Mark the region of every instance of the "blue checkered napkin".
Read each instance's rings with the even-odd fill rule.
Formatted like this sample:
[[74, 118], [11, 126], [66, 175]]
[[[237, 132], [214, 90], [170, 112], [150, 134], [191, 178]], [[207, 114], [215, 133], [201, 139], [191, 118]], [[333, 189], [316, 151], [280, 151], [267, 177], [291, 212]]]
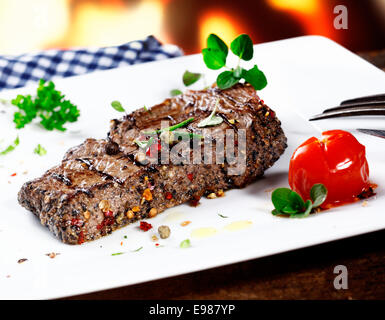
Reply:
[[181, 56], [182, 52], [179, 48], [173, 45], [163, 45], [153, 37], [150, 36], [143, 40], [134, 41], [118, 46], [99, 48], [76, 49], [70, 50], [48, 50], [30, 54], [25, 54], [17, 56], [0, 56], [0, 90], [6, 88], [18, 88], [36, 82], [40, 79], [50, 80], [53, 77], [65, 77], [84, 74], [92, 71], [109, 69], [129, 65]]

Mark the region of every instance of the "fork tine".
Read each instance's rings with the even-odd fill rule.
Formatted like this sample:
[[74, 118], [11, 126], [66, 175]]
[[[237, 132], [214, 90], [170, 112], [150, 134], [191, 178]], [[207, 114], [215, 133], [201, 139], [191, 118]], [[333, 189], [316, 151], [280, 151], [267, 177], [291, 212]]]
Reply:
[[375, 107], [371, 106], [366, 108], [360, 107], [351, 107], [324, 112], [324, 113], [316, 115], [310, 118], [309, 121], [313, 121], [318, 120], [330, 118], [344, 117], [353, 116], [376, 115], [381, 115], [385, 116], [385, 107]]
[[385, 110], [385, 100], [384, 102], [380, 101], [374, 101], [372, 102], [366, 102], [354, 103], [346, 104], [335, 107], [329, 108], [324, 110], [323, 113], [327, 113], [331, 111], [343, 110], [355, 108], [360, 109], [379, 108], [384, 108]]
[[356, 103], [375, 102], [384, 102], [385, 104], [385, 94], [375, 94], [377, 95], [372, 95], [355, 98], [342, 101], [341, 104], [342, 105], [352, 104]]

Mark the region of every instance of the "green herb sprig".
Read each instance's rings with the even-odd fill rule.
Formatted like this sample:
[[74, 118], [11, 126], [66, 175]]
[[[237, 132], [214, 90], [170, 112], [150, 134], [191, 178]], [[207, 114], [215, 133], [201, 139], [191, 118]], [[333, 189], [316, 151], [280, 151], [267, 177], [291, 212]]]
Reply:
[[[185, 87], [191, 86], [191, 85], [195, 83], [199, 80], [204, 77], [204, 75], [200, 73], [191, 72], [187, 70], [186, 70], [183, 75], [182, 80]], [[179, 95], [183, 93], [181, 90], [177, 89], [174, 89], [170, 91], [171, 96], [175, 96]]]
[[232, 41], [230, 45], [230, 49], [235, 55], [239, 57], [238, 64], [235, 68], [230, 68], [226, 66], [226, 62], [229, 50], [228, 47], [221, 38], [214, 34], [210, 34], [207, 40], [207, 48], [202, 49], [203, 58], [204, 62], [209, 69], [218, 70], [224, 67], [230, 70], [221, 72], [217, 78], [217, 84], [219, 88], [226, 89], [231, 87], [236, 84], [242, 79], [249, 83], [257, 90], [262, 90], [267, 84], [267, 79], [263, 72], [255, 64], [252, 69], [246, 70], [240, 66], [240, 60], [248, 61], [252, 59], [254, 51], [253, 50], [253, 44], [251, 38], [246, 34], [242, 34]]
[[116, 111], [121, 112], [125, 112], [125, 109], [119, 101], [115, 100], [116, 101], [112, 101], [111, 104], [111, 105]]
[[7, 148], [0, 152], [0, 155], [5, 155], [12, 151], [18, 146], [20, 141], [18, 135], [11, 145], [10, 144]]
[[191, 247], [191, 243], [189, 239], [187, 239], [183, 240], [180, 244], [180, 248], [187, 248]]
[[181, 128], [194, 121], [194, 117], [191, 117], [179, 123], [169, 127], [163, 128], [162, 129], [145, 132], [144, 133], [144, 134], [149, 135], [155, 134], [159, 134], [165, 131], [173, 131], [177, 129]]
[[306, 203], [297, 192], [287, 188], [279, 188], [274, 190], [271, 197], [273, 204], [275, 208], [272, 212], [273, 215], [288, 215], [293, 218], [301, 218], [309, 216], [312, 210], [320, 206], [325, 200], [327, 196], [327, 191], [326, 187], [322, 184], [316, 184], [311, 188], [310, 195], [311, 200], [307, 200]]
[[47, 153], [46, 149], [39, 144], [38, 144], [36, 148], [34, 149], [34, 153], [40, 156], [43, 156], [47, 154]]
[[116, 256], [121, 255], [126, 253], [124, 252], [118, 252], [116, 253], [112, 253], [111, 256]]
[[62, 131], [67, 130], [62, 126], [68, 122], [76, 122], [81, 113], [78, 108], [68, 100], [65, 99], [65, 95], [55, 89], [55, 85], [52, 81], [46, 82], [42, 78], [37, 89], [37, 94], [34, 98], [30, 95], [19, 95], [10, 102], [20, 110], [14, 113], [14, 121], [17, 129], [23, 128], [27, 124], [31, 122], [37, 117], [41, 118], [40, 124], [47, 130], [52, 130], [56, 129]]
[[198, 123], [197, 127], [201, 127], [214, 126], [221, 124], [223, 121], [222, 117], [217, 116], [215, 115], [219, 102], [219, 98], [218, 98], [215, 105], [213, 110], [209, 116]]
[[147, 141], [142, 141], [134, 140], [135, 143], [142, 149], [146, 150], [151, 146], [154, 141], [154, 138], [152, 137]]

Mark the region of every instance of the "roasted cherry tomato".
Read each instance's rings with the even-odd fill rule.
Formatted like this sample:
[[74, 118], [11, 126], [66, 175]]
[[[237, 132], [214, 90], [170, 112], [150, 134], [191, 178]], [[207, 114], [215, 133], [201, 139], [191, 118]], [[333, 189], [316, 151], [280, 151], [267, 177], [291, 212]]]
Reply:
[[323, 132], [321, 140], [314, 137], [309, 139], [297, 148], [292, 157], [290, 162], [289, 173], [289, 183], [291, 188], [302, 196], [305, 200], [310, 199], [310, 190], [313, 185], [317, 183], [321, 183], [325, 185], [328, 191], [327, 197], [321, 208], [328, 208], [332, 206], [354, 201], [359, 195], [369, 187], [369, 169], [365, 154], [365, 147], [357, 141], [355, 137], [348, 132], [340, 130], [332, 130]]

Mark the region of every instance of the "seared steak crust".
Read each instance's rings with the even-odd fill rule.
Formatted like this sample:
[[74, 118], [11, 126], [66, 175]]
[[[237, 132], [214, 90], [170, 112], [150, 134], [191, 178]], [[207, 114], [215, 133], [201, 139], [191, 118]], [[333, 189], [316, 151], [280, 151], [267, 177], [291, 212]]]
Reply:
[[[76, 244], [96, 239], [137, 220], [151, 217], [169, 208], [192, 200], [196, 202], [201, 197], [210, 193], [236, 188], [241, 188], [254, 181], [279, 158], [286, 148], [286, 138], [273, 111], [260, 100], [252, 86], [239, 84], [230, 89], [222, 90], [216, 88], [200, 91], [191, 91], [154, 106], [148, 110], [140, 109], [119, 120], [112, 120], [107, 139], [98, 140], [88, 139], [82, 144], [69, 150], [65, 155], [61, 164], [49, 170], [41, 177], [24, 184], [18, 195], [18, 199], [21, 205], [34, 213], [51, 232], [65, 243]], [[160, 128], [161, 121], [169, 121], [170, 126], [192, 117], [196, 119], [182, 130], [200, 134], [203, 130], [196, 125], [211, 113], [219, 97], [217, 114], [225, 120], [221, 124], [213, 128], [211, 135], [214, 149], [217, 136], [226, 129], [245, 129], [247, 142], [246, 155], [246, 169], [240, 176], [228, 175], [229, 164], [225, 162], [216, 164], [141, 164], [136, 162], [135, 158], [138, 148], [134, 141], [140, 135], [140, 131]]]

